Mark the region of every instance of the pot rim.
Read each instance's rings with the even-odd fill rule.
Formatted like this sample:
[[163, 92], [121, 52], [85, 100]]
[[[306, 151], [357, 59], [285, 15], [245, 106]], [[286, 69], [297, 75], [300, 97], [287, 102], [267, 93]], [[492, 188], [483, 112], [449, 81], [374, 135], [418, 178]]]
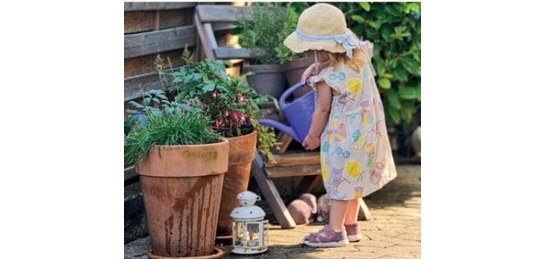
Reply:
[[222, 137], [220, 142], [205, 144], [201, 144], [183, 145], [153, 145], [152, 148], [178, 148], [182, 147], [186, 148], [199, 147], [206, 146], [223, 145], [224, 143], [229, 141], [228, 138], [226, 138]]

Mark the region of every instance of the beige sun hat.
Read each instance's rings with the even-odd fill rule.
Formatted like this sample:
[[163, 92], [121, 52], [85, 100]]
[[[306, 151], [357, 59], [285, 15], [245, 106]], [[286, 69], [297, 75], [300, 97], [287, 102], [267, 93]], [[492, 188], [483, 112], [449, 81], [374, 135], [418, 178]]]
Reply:
[[352, 49], [359, 45], [359, 41], [357, 37], [347, 26], [343, 12], [333, 5], [324, 3], [319, 3], [308, 8], [303, 11], [298, 20], [296, 31], [290, 34], [284, 41], [284, 45], [294, 52], [299, 53], [309, 50], [323, 50], [335, 53], [342, 53], [346, 52], [348, 57], [352, 57]]

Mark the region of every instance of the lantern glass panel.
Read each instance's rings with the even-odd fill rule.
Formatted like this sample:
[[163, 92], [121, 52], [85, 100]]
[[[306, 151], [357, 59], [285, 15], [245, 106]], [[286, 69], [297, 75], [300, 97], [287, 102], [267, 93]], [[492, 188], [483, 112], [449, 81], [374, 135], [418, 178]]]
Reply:
[[247, 237], [244, 237], [248, 235], [244, 235], [246, 231], [244, 222], [235, 222], [234, 230], [233, 234], [235, 238], [234, 241], [234, 245], [237, 246], [242, 246], [246, 243]]
[[249, 222], [247, 223], [248, 237], [248, 246], [250, 247], [254, 247], [261, 246], [262, 241], [260, 243], [261, 237], [261, 229], [260, 224], [262, 222]]

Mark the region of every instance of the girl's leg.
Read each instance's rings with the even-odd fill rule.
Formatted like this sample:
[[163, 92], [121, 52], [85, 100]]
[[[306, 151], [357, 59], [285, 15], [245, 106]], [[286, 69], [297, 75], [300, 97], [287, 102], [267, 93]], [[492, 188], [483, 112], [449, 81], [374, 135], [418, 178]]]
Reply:
[[344, 224], [347, 225], [351, 225], [357, 223], [357, 219], [359, 211], [359, 199], [355, 199], [348, 201], [348, 203], [346, 215], [344, 219]]
[[342, 231], [344, 228], [345, 219], [349, 203], [349, 201], [343, 200], [331, 200], [330, 211], [329, 224], [332, 229], [336, 232]]

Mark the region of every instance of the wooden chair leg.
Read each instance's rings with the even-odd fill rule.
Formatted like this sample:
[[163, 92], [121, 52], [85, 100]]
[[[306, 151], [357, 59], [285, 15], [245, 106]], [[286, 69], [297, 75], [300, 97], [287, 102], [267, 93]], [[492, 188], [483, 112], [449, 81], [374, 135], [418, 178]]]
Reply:
[[370, 220], [371, 218], [371, 214], [369, 209], [365, 203], [363, 199], [359, 199], [359, 207], [358, 220]]
[[294, 228], [296, 225], [285, 205], [273, 181], [267, 177], [263, 169], [264, 167], [263, 161], [260, 155], [257, 153], [255, 158], [252, 163], [251, 173], [258, 185], [265, 198], [271, 207], [275, 216], [282, 228]]

